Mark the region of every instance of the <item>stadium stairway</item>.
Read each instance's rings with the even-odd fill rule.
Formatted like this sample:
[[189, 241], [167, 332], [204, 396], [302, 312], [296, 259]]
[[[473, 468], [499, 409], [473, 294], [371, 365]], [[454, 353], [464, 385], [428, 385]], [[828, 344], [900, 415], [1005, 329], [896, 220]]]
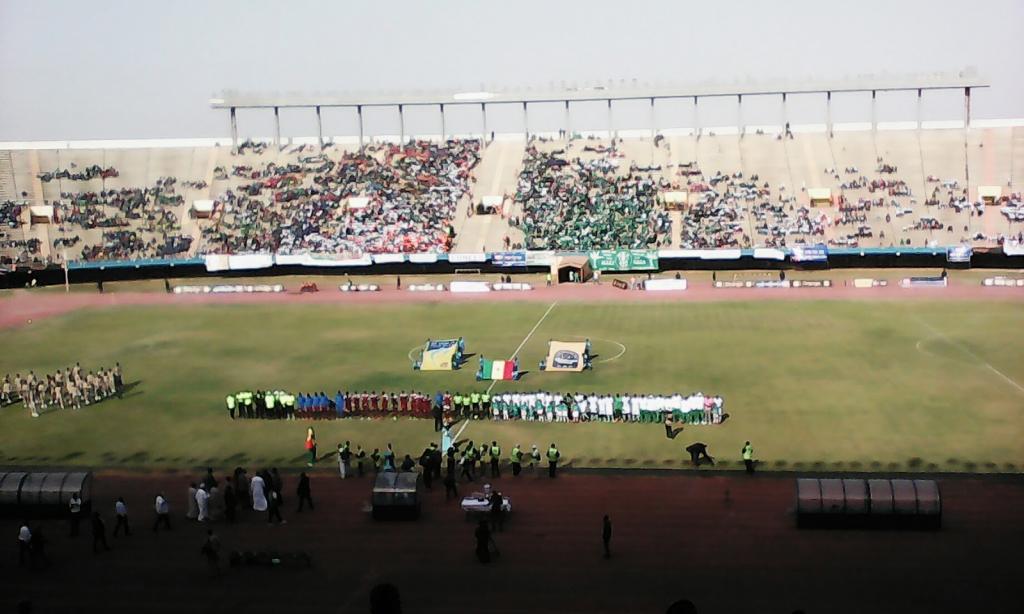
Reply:
[[[506, 140], [494, 140], [488, 144], [476, 169], [476, 181], [468, 198], [463, 198], [457, 207], [455, 225], [457, 236], [453, 251], [463, 252], [499, 251], [504, 249], [503, 239], [507, 234], [513, 243], [522, 241], [522, 232], [508, 227], [508, 218], [522, 213], [513, 201], [521, 168], [525, 144], [522, 139]], [[485, 196], [506, 196], [504, 213], [500, 215], [475, 215], [467, 217], [468, 208], [482, 202]]]
[[18, 200], [18, 193], [15, 179], [12, 155], [11, 151], [0, 151], [0, 201]]

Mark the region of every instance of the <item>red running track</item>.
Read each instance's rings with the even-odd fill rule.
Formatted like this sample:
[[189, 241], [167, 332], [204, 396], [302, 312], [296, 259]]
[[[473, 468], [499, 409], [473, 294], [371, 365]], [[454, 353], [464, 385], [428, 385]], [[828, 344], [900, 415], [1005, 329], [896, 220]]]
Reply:
[[682, 292], [647, 292], [618, 290], [609, 284], [543, 287], [524, 292], [509, 291], [474, 294], [453, 294], [446, 292], [415, 292], [386, 289], [378, 292], [346, 293], [330, 289], [318, 293], [238, 294], [175, 295], [156, 292], [79, 293], [65, 294], [17, 290], [12, 297], [0, 300], [0, 328], [16, 327], [46, 318], [84, 309], [147, 305], [250, 304], [350, 304], [357, 305], [389, 303], [436, 302], [479, 302], [534, 301], [551, 303], [555, 301], [611, 301], [634, 302], [668, 301], [689, 302], [761, 300], [992, 300], [1024, 302], [1024, 292], [1019, 289], [960, 285], [953, 285], [943, 288], [924, 288], [904, 289], [895, 285], [866, 289], [856, 289], [851, 286], [834, 286], [830, 288], [751, 289], [716, 289], [706, 285], [694, 285]]
[[[369, 497], [370, 478], [341, 481], [325, 466], [312, 480], [316, 512], [295, 514], [295, 475], [285, 475], [286, 526], [268, 526], [263, 516], [249, 511], [237, 525], [212, 524], [227, 549], [306, 551], [314, 557], [312, 570], [234, 568], [212, 579], [199, 552], [205, 528], [182, 517], [188, 476], [98, 475], [94, 495], [112, 531], [114, 497], [126, 496], [136, 535], [110, 540], [113, 551], [93, 556], [88, 533], [72, 541], [59, 521], [43, 521], [54, 566], [43, 572], [16, 568], [16, 518], [0, 521], [4, 586], [0, 593], [0, 609], [11, 612], [18, 599], [32, 598], [38, 612], [308, 612], [368, 612], [368, 592], [374, 584], [389, 580], [400, 588], [406, 614], [587, 612], [658, 613], [681, 596], [695, 601], [701, 613], [790, 612], [800, 607], [809, 613], [918, 612], [1017, 612], [1023, 527], [1018, 512], [1024, 504], [1024, 481], [1019, 477], [940, 477], [945, 513], [944, 528], [938, 532], [796, 529], [792, 514], [794, 483], [792, 476], [633, 472], [565, 473], [554, 480], [530, 475], [494, 479], [495, 486], [513, 498], [514, 511], [496, 540], [502, 556], [487, 567], [473, 557], [473, 527], [438, 488], [426, 495], [422, 520], [415, 522], [375, 522], [362, 510]], [[149, 530], [152, 496], [161, 489], [171, 498], [174, 532], [153, 535]], [[613, 558], [601, 558], [601, 517], [608, 512], [614, 521]]]

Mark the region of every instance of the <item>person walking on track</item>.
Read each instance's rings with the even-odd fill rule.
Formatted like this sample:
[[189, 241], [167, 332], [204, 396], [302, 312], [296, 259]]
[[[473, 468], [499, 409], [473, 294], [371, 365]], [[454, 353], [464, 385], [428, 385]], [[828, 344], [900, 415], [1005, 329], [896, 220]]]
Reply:
[[101, 546], [104, 551], [109, 551], [110, 549], [106, 539], [106, 527], [99, 512], [93, 512], [92, 523], [93, 549], [94, 554], [98, 552]]
[[309, 478], [305, 472], [300, 474], [297, 488], [298, 508], [297, 512], [302, 512], [304, 508], [304, 504], [308, 504], [310, 511], [314, 510], [314, 506], [311, 494], [311, 488]]
[[155, 520], [153, 527], [153, 532], [156, 533], [162, 524], [169, 532], [171, 529], [169, 515], [169, 504], [161, 491], [155, 498], [154, 504]]

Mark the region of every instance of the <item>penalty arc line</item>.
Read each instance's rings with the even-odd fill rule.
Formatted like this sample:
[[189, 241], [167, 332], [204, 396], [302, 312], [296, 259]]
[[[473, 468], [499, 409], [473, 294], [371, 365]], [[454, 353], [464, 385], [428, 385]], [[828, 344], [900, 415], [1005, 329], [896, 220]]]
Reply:
[[[549, 307], [529, 332], [510, 357], [510, 360], [516, 358], [518, 354], [522, 349], [558, 303], [556, 300]], [[468, 424], [466, 420], [453, 439], [453, 441], [457, 441], [465, 429]], [[496, 384], [498, 380], [493, 380], [485, 393], [489, 395]]]
[[[920, 323], [932, 332], [934, 337], [941, 338], [949, 344], [957, 348], [983, 366], [991, 371], [1020, 392], [1024, 394], [1024, 386], [1009, 377], [962, 344], [952, 339], [945, 334], [926, 322], [917, 315], [912, 316]], [[918, 343], [918, 349], [920, 349], [919, 345], [920, 341]]]

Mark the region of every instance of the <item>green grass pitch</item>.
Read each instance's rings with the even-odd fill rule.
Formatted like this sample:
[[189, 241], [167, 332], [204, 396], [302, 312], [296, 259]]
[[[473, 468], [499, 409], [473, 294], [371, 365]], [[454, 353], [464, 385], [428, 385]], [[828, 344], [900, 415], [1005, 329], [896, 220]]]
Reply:
[[[1024, 465], [1024, 315], [1018, 304], [991, 302], [777, 302], [556, 304], [520, 351], [521, 368], [528, 372], [520, 382], [499, 382], [494, 389], [660, 393], [700, 391], [723, 395], [730, 418], [720, 426], [690, 426], [674, 440], [667, 440], [660, 425], [469, 422], [462, 437], [500, 441], [507, 452], [515, 442], [543, 447], [555, 440], [574, 467], [680, 467], [684, 445], [703, 440], [725, 468], [738, 468], [740, 446], [749, 438], [764, 469], [856, 470], [1019, 471]], [[299, 422], [230, 421], [224, 408], [223, 394], [243, 388], [284, 388], [294, 392], [320, 390], [473, 390], [488, 386], [474, 381], [475, 356], [461, 372], [413, 372], [408, 355], [429, 337], [465, 336], [469, 353], [508, 358], [549, 309], [549, 303], [466, 303], [457, 304], [138, 307], [82, 312], [0, 332], [0, 374], [33, 369], [40, 373], [80, 361], [86, 369], [122, 362], [128, 382], [140, 382], [124, 400], [111, 400], [78, 412], [50, 412], [35, 420], [19, 405], [0, 409], [0, 466], [73, 465], [137, 468], [254, 465], [299, 466], [306, 424]], [[398, 453], [418, 453], [434, 436], [430, 421], [348, 420], [316, 423], [322, 453], [345, 438], [370, 449], [393, 442]], [[536, 370], [549, 338], [590, 337], [597, 355], [595, 370], [581, 374], [548, 374]]]

